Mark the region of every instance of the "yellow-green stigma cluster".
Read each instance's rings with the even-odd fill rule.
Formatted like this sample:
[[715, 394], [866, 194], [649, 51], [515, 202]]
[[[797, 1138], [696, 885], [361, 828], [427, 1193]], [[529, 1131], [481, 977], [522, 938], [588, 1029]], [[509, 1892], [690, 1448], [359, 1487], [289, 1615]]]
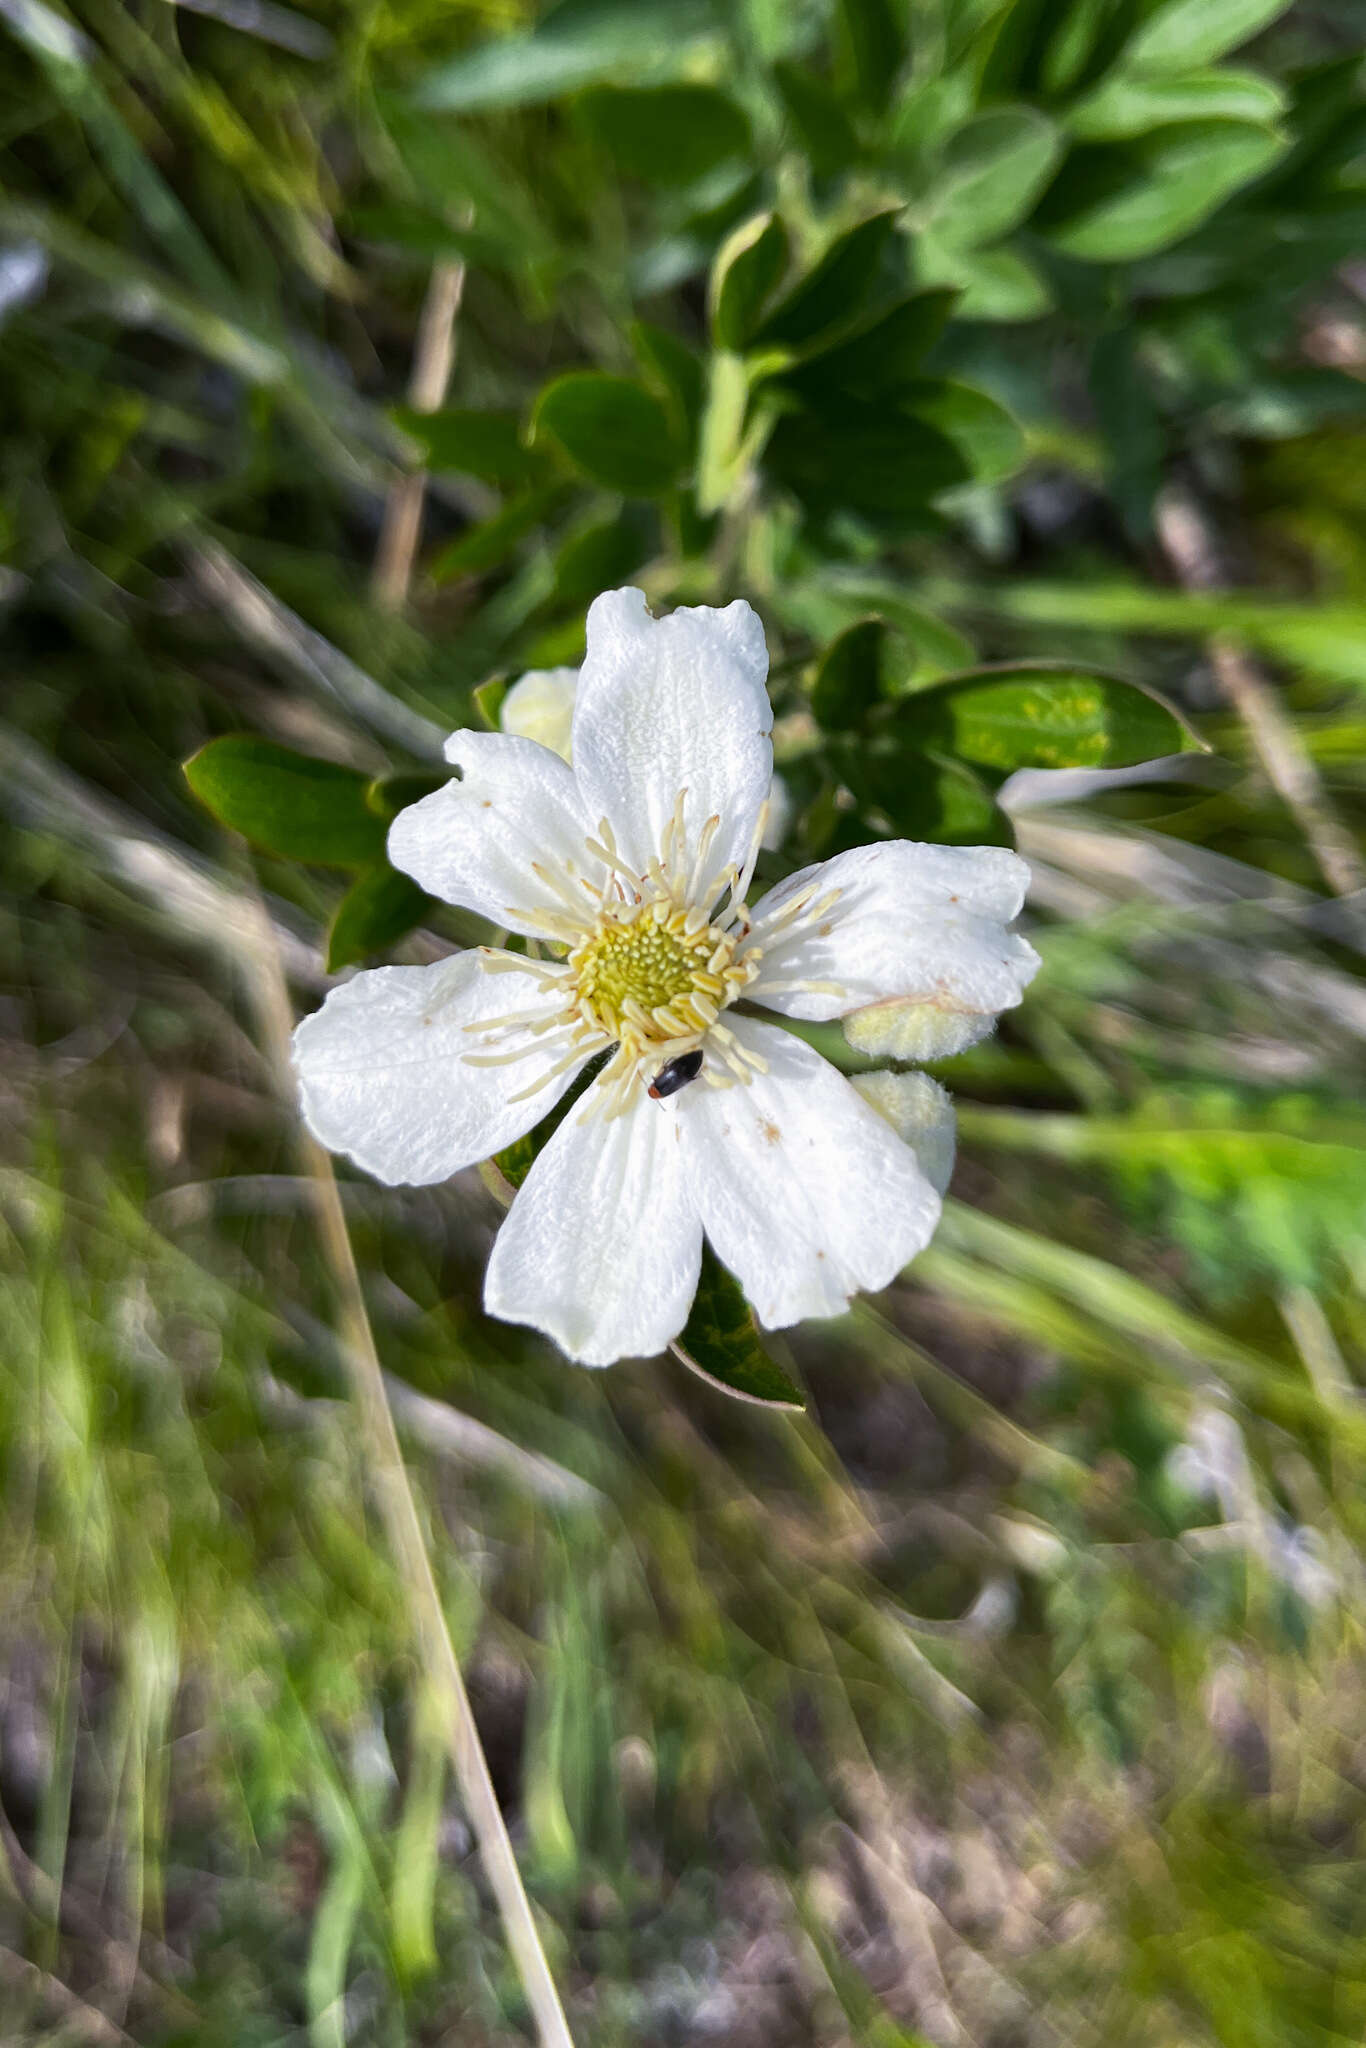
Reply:
[[697, 909], [684, 911], [666, 897], [639, 905], [605, 907], [593, 929], [569, 955], [580, 1016], [626, 1047], [667, 1046], [691, 1040], [709, 1028], [757, 972], [757, 961], [735, 961], [736, 938], [711, 926]]

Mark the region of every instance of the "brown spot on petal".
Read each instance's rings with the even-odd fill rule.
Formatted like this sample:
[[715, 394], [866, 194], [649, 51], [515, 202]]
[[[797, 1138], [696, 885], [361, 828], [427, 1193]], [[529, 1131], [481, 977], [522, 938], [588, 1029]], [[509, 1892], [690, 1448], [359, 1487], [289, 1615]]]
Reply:
[[760, 1120], [759, 1128], [762, 1135], [770, 1145], [778, 1143], [782, 1135], [779, 1127], [771, 1121]]

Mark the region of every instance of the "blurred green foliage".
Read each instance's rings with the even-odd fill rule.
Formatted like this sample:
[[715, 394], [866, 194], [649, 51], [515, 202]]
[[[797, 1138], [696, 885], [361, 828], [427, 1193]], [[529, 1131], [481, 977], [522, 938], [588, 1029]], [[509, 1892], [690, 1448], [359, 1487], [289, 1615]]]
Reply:
[[[425, 902], [381, 861], [384, 821], [439, 774], [443, 732], [496, 717], [501, 677], [578, 658], [591, 596], [634, 579], [657, 606], [750, 597], [767, 623], [790, 828], [770, 874], [879, 833], [1016, 841], [1033, 863], [1041, 977], [996, 1040], [943, 1065], [961, 1109], [957, 1193], [933, 1248], [886, 1298], [749, 1360], [807, 1401], [800, 1418], [729, 1400], [703, 1378], [748, 1338], [723, 1283], [699, 1305], [693, 1359], [578, 1373], [477, 1307], [495, 1204], [476, 1183], [432, 1193], [343, 1184], [351, 1230], [453, 1633], [578, 2040], [612, 2042], [1330, 2044], [1360, 2039], [1366, 2002], [1366, 1779], [1361, 1751], [1363, 996], [1361, 902], [1326, 891], [1309, 814], [1362, 845], [1366, 674], [1366, 120], [1357, 11], [1254, 0], [503, 0], [3, 2], [0, 6], [0, 628], [4, 637], [4, 1276], [0, 1283], [0, 1998], [6, 2041], [502, 2043], [528, 2028], [370, 1504], [331, 1290], [259, 1015], [259, 890], [302, 1007], [344, 963], [478, 940], [479, 923]], [[409, 385], [425, 302], [464, 263], [454, 376], [436, 412]], [[425, 471], [425, 519], [406, 606], [371, 595], [387, 501]], [[1220, 645], [1261, 661], [1290, 766], [1220, 686]], [[1215, 539], [1207, 574], [1178, 574], [1166, 509], [1175, 485]]]

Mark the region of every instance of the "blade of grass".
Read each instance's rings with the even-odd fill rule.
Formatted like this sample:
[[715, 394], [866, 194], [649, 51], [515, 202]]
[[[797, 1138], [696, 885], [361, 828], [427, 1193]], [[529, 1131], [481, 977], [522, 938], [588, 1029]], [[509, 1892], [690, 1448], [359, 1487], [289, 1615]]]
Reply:
[[[300, 1127], [299, 1144], [313, 1186], [320, 1236], [337, 1294], [354, 1396], [380, 1516], [408, 1593], [411, 1620], [426, 1674], [442, 1698], [451, 1760], [542, 2048], [573, 2048], [573, 2042], [496, 1795], [445, 1614], [392, 1413], [331, 1159]], [[266, 1047], [287, 1089], [292, 1018], [284, 975], [271, 928], [262, 913], [253, 989]]]

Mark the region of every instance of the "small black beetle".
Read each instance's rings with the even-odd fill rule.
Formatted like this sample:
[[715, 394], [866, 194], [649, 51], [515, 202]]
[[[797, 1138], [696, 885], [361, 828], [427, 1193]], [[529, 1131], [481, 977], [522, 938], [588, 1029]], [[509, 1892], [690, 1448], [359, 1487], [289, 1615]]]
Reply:
[[652, 1099], [659, 1100], [675, 1094], [698, 1077], [703, 1064], [703, 1054], [700, 1048], [670, 1059], [655, 1076], [647, 1091]]

